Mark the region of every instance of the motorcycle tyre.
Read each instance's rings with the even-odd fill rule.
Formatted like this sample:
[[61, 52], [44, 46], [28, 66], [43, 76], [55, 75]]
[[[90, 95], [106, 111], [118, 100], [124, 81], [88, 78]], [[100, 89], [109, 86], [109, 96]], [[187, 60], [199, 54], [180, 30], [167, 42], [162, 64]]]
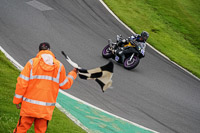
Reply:
[[[111, 51], [110, 52], [106, 52], [107, 50], [110, 46], [108, 44], [102, 51], [102, 56], [107, 59], [111, 58], [113, 55]], [[108, 54], [105, 54], [106, 53]]]
[[133, 69], [139, 64], [140, 60], [141, 59], [137, 56], [132, 57], [136, 59], [135, 60], [133, 64], [129, 65], [127, 65], [128, 60], [129, 62], [130, 57], [126, 58], [123, 65], [125, 69], [129, 70]]

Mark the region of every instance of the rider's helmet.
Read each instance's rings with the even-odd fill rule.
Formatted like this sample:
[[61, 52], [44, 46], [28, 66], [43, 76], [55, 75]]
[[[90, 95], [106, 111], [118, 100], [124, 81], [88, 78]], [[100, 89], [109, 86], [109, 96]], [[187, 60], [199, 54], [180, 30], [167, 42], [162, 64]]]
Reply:
[[141, 34], [141, 38], [145, 41], [148, 39], [149, 35], [149, 33], [145, 31], [144, 30]]

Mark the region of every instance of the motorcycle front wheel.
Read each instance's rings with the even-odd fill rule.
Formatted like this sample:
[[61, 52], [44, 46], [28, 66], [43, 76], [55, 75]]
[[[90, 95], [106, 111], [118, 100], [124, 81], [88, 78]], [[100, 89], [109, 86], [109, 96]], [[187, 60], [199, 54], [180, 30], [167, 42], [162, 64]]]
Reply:
[[113, 55], [111, 51], [109, 49], [110, 46], [108, 44], [102, 51], [102, 56], [107, 59], [112, 57]]
[[131, 57], [126, 58], [124, 62], [124, 68], [128, 70], [134, 69], [138, 64], [139, 64], [140, 60], [138, 56], [134, 56], [131, 60]]

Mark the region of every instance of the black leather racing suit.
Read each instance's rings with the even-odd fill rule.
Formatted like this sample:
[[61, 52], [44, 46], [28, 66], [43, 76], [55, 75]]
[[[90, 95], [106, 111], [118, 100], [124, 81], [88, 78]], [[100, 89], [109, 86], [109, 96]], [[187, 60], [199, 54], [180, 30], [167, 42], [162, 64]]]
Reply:
[[[125, 57], [125, 55], [131, 53], [135, 53], [139, 55], [139, 58], [143, 58], [145, 54], [144, 55], [145, 51], [146, 45], [145, 41], [141, 41], [140, 38], [142, 36], [138, 35], [136, 37], [134, 36], [129, 37], [125, 42], [120, 41], [119, 43], [118, 41], [118, 46], [121, 47], [123, 47], [123, 51], [118, 53], [117, 53], [120, 57], [121, 55], [122, 61], [122, 63], [124, 63]], [[125, 45], [129, 43], [129, 42], [133, 45], [135, 45], [135, 47], [130, 46], [124, 47]]]

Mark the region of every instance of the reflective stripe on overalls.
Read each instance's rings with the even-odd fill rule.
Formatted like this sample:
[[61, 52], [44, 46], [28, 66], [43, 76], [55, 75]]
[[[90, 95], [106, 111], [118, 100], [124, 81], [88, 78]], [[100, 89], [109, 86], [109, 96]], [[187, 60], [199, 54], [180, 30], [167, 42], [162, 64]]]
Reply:
[[[60, 65], [57, 76], [56, 78], [50, 76], [40, 75], [34, 75], [34, 77], [32, 73], [32, 69], [31, 67], [30, 74], [30, 78], [25, 76], [21, 74], [20, 74], [19, 78], [20, 77], [25, 80], [28, 81], [32, 79], [43, 79], [50, 80], [54, 82], [59, 83], [59, 81], [61, 69], [62, 64], [60, 62]], [[23, 102], [24, 101], [34, 104], [45, 106], [55, 106], [55, 103], [51, 103], [40, 101], [35, 100], [26, 98], [27, 97], [23, 97], [22, 95], [15, 94], [15, 97], [21, 99], [19, 98], [23, 98]], [[32, 59], [30, 60], [29, 61], [32, 67], [33, 65], [33, 61]]]
[[[33, 77], [32, 73], [32, 69], [31, 67], [30, 75], [30, 79], [44, 79], [53, 81], [57, 83], [59, 83], [60, 74], [61, 68], [61, 64], [62, 66], [61, 62], [60, 65], [58, 73], [56, 78], [50, 76], [40, 75], [34, 75]], [[32, 58], [29, 62], [32, 64], [30, 65], [33, 65], [33, 61]]]

